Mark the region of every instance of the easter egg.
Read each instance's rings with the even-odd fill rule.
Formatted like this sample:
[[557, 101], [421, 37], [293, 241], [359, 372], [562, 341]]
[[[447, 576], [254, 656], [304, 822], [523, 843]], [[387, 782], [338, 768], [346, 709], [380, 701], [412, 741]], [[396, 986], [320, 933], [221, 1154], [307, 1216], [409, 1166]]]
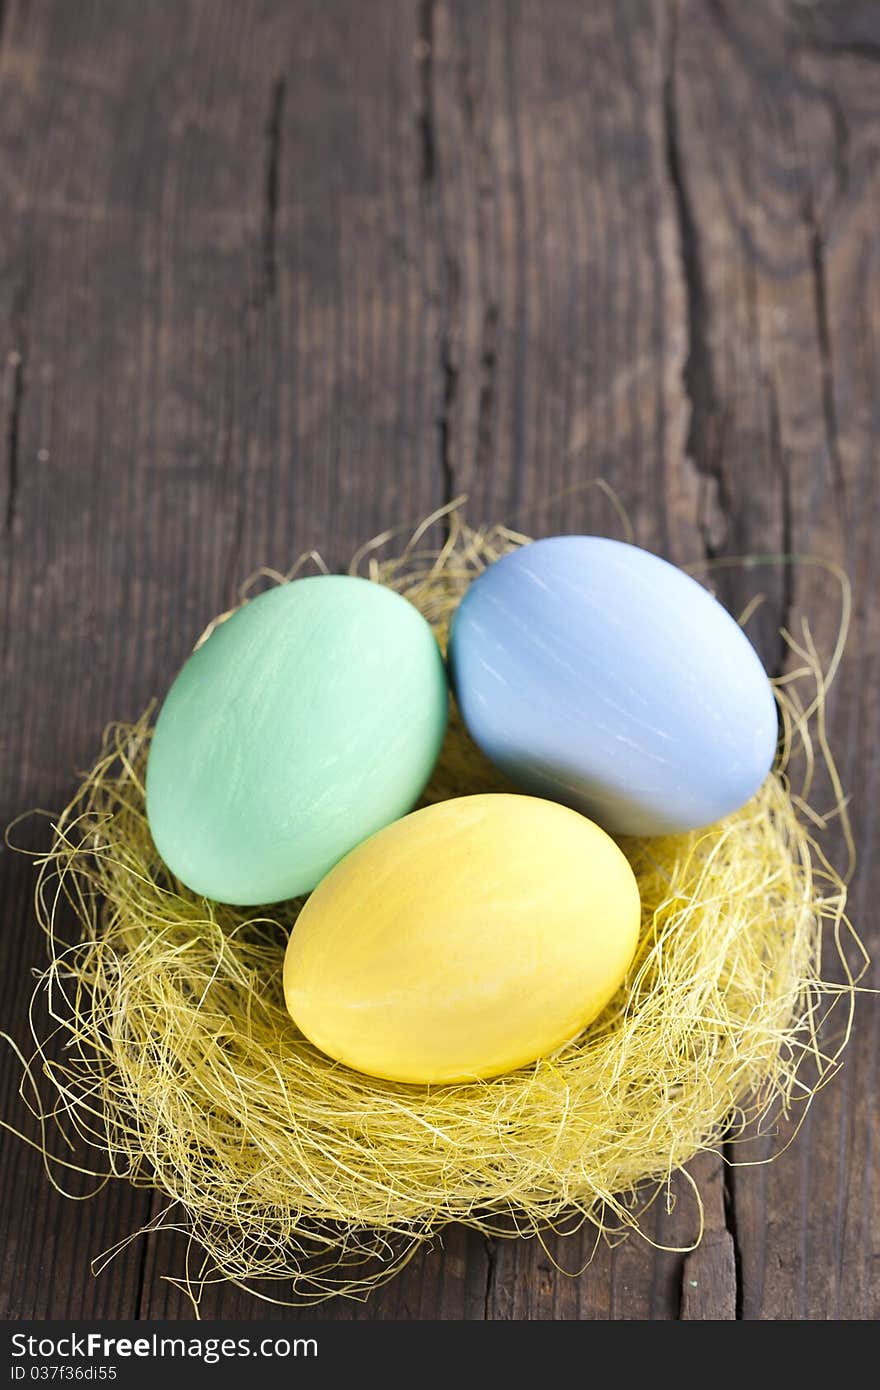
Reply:
[[341, 859], [308, 900], [292, 930], [283, 975], [286, 1006], [303, 1035], [331, 1057], [367, 1074], [403, 1082], [448, 1082], [494, 1076], [533, 1061], [572, 1039], [598, 1014], [622, 982], [637, 944], [640, 915], [639, 889], [625, 856], [605, 832], [581, 815], [556, 803], [514, 794], [482, 794], [432, 804], [383, 829]]
[[648, 836], [685, 831], [711, 824], [743, 805], [759, 789], [771, 766], [778, 736], [774, 694], [757, 654], [737, 623], [706, 589], [675, 566], [639, 547], [593, 536], [565, 536], [536, 541], [501, 558], [471, 585], [453, 619], [449, 655], [452, 684], [468, 731], [489, 758], [523, 789], [576, 807], [614, 833]]
[[240, 905], [272, 902], [308, 892], [351, 847], [412, 808], [432, 771], [446, 728], [448, 697], [442, 656], [430, 626], [411, 604], [393, 591], [361, 578], [334, 575], [303, 578], [265, 592], [223, 621], [187, 661], [163, 703], [152, 739], [146, 778], [147, 816], [161, 859], [190, 889], [212, 898]]

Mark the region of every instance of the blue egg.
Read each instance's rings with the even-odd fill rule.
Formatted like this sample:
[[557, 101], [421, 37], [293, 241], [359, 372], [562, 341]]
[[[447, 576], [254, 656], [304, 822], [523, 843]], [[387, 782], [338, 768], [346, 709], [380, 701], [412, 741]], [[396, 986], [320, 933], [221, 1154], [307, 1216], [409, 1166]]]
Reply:
[[741, 806], [758, 790], [772, 765], [777, 741], [777, 711], [771, 684], [754, 649], [737, 623], [706, 589], [675, 566], [639, 547], [589, 535], [539, 540], [501, 558], [473, 583], [454, 617], [448, 654], [454, 690], [469, 732], [488, 757], [524, 790], [574, 806], [613, 833], [646, 836], [685, 831], [713, 823]]

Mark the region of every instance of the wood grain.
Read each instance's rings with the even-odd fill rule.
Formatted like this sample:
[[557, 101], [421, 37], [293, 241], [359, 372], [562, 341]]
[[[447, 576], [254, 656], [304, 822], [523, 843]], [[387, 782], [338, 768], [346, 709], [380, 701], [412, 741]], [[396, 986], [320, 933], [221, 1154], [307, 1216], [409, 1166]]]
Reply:
[[[65, 803], [107, 720], [134, 716], [167, 685], [198, 632], [257, 564], [285, 566], [315, 544], [338, 567], [361, 541], [467, 491], [470, 516], [531, 529], [622, 531], [599, 477], [615, 488], [640, 542], [686, 564], [733, 554], [807, 553], [845, 564], [853, 583], [855, 618], [848, 659], [829, 697], [829, 727], [851, 803], [860, 856], [851, 913], [876, 955], [880, 621], [877, 617], [880, 401], [878, 9], [850, 0], [781, 3], [536, 0], [335, 0], [183, 0], [146, 6], [131, 0], [5, 0], [0, 31], [0, 180], [7, 214], [0, 252], [3, 441], [0, 816]], [[539, 1242], [493, 1242], [453, 1229], [365, 1305], [335, 1302], [319, 1310], [327, 1318], [867, 1318], [880, 1312], [876, 1089], [880, 1009], [864, 997], [844, 1071], [819, 1097], [796, 1141], [769, 1167], [728, 1167], [741, 1151], [696, 1160], [709, 1234], [699, 1253], [684, 1255], [699, 1226], [685, 1180], [654, 1208], [652, 1240], [595, 1250], [589, 1233]], [[190, 1305], [161, 1275], [182, 1272], [183, 1242], [163, 1233], [137, 1241], [97, 1280], [89, 1259], [160, 1211], [160, 1201], [116, 1183], [91, 1202], [69, 1203], [51, 1190], [35, 1153], [2, 1136], [0, 1310], [6, 1316], [185, 1317]], [[733, 611], [766, 594], [748, 629], [773, 671], [787, 661], [778, 630], [806, 619], [827, 653], [840, 613], [834, 586], [819, 567], [706, 571]], [[29, 972], [42, 960], [29, 910], [33, 870], [21, 855], [0, 854], [2, 1026], [23, 1041]], [[226, 1286], [205, 1298], [204, 1316], [280, 1317], [283, 1313]], [[15, 1066], [1, 1068], [0, 1116], [26, 1129]], [[45, 844], [45, 826], [28, 821], [15, 837], [31, 849]], [[785, 1132], [747, 1154], [780, 1150]]]

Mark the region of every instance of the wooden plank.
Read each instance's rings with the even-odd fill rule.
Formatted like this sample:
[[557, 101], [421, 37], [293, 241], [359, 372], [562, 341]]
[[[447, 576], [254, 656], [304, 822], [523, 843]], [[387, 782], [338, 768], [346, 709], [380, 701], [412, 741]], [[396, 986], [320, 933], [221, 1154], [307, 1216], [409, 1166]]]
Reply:
[[[418, 179], [402, 173], [392, 155], [401, 148], [419, 160], [414, 117], [416, 67], [406, 35], [412, 8], [388, 6], [366, 26], [361, 7], [213, 5], [40, 4], [7, 8], [0, 85], [4, 136], [3, 189], [9, 218], [3, 308], [4, 354], [18, 352], [22, 363], [7, 362], [4, 726], [3, 823], [25, 806], [63, 804], [109, 718], [133, 716], [166, 685], [206, 620], [233, 597], [236, 584], [257, 562], [287, 565], [316, 540], [336, 566], [371, 532], [425, 515], [444, 498], [437, 449], [433, 266], [419, 255], [423, 214]], [[74, 1206], [52, 1196], [35, 1156], [4, 1138], [4, 1310], [13, 1313], [128, 1316], [153, 1309], [151, 1289], [140, 1296], [143, 1242], [93, 1286], [88, 1260], [156, 1210], [148, 1197], [117, 1184], [94, 1203]], [[5, 1024], [17, 1038], [25, 1034], [24, 993], [43, 950], [30, 925], [31, 868], [18, 856], [3, 855], [3, 999]], [[4, 1115], [21, 1124], [10, 1072], [4, 1068]]]
[[[835, 560], [847, 567], [854, 586], [855, 618], [847, 661], [829, 698], [829, 730], [853, 808], [860, 863], [850, 907], [857, 926], [876, 955], [878, 936], [870, 908], [880, 887], [874, 845], [880, 632], [876, 608], [877, 426], [877, 229], [880, 195], [876, 158], [880, 111], [869, 46], [880, 38], [876, 15], [856, 4], [777, 7], [771, 16], [732, 3], [684, 6], [679, 21], [675, 74], [679, 128], [679, 201], [688, 210], [690, 329], [700, 352], [701, 373], [691, 372], [691, 441], [698, 466], [716, 489], [723, 549], [762, 549], [761, 513], [774, 486], [781, 490], [782, 549]], [[733, 1232], [742, 1274], [741, 1315], [750, 1318], [865, 1318], [877, 1314], [878, 1188], [870, 1157], [876, 1134], [877, 999], [863, 998], [843, 1073], [821, 1094], [796, 1142], [767, 1169], [742, 1166], [731, 1171]], [[834, 584], [824, 570], [802, 566], [791, 573], [783, 599], [787, 622], [796, 632], [806, 617], [822, 653], [830, 655], [840, 611]], [[728, 1155], [748, 1159], [779, 1150], [792, 1132], [789, 1125], [772, 1142]], [[841, 835], [833, 833], [828, 845], [838, 864], [846, 861]], [[816, 792], [828, 807], [833, 799], [826, 783]]]
[[[204, 623], [256, 563], [285, 565], [317, 540], [334, 566], [363, 538], [468, 490], [473, 518], [511, 521], [535, 533], [580, 529], [620, 533], [607, 495], [581, 486], [601, 475], [621, 496], [639, 541], [685, 564], [732, 552], [810, 551], [846, 561], [856, 584], [855, 653], [831, 696], [830, 715], [857, 810], [863, 865], [852, 904], [863, 930], [872, 898], [879, 626], [876, 614], [877, 420], [877, 117], [870, 22], [856, 3], [781, 6], [757, 17], [728, 5], [407, 0], [367, 9], [355, 1], [154, 6], [9, 2], [0, 49], [0, 176], [10, 212], [0, 302], [5, 334], [6, 564], [1, 812], [63, 801], [106, 719], [134, 714], [165, 685]], [[324, 1317], [624, 1318], [866, 1316], [877, 1309], [878, 1191], [870, 1182], [879, 1011], [866, 999], [845, 1073], [824, 1093], [795, 1145], [769, 1169], [726, 1169], [710, 1155], [692, 1167], [706, 1200], [708, 1244], [695, 1256], [628, 1241], [567, 1279], [592, 1253], [592, 1235], [512, 1244], [453, 1229], [365, 1305], [335, 1301]], [[84, 1275], [89, 1256], [160, 1208], [121, 1185], [77, 1207], [54, 1198], [28, 1151], [4, 1143], [5, 1294], [12, 1314], [186, 1316], [189, 1303], [160, 1277], [183, 1269], [183, 1242], [165, 1234], [134, 1247], [96, 1284]], [[738, 612], [760, 586], [768, 598], [749, 626], [771, 669], [785, 660], [777, 627], [806, 613], [827, 649], [836, 615], [821, 573], [717, 573], [719, 595]], [[4, 910], [2, 1001], [17, 1037], [23, 1030], [21, 982], [40, 951], [27, 929], [30, 874], [22, 859], [0, 856]], [[649, 1233], [659, 1246], [688, 1246], [698, 1223], [686, 1181], [677, 1180], [671, 1212], [658, 1202]], [[205, 1298], [204, 1316], [284, 1315], [228, 1286]], [[19, 1113], [8, 1085], [2, 1114]]]

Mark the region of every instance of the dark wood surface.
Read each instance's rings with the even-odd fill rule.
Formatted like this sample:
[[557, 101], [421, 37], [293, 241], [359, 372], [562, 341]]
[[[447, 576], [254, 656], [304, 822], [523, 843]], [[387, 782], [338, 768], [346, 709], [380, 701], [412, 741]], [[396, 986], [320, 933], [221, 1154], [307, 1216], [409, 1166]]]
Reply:
[[[742, 5], [733, 0], [527, 0], [5, 0], [0, 7], [0, 341], [2, 360], [0, 818], [66, 802], [108, 719], [133, 717], [166, 686], [200, 630], [257, 564], [286, 565], [313, 544], [338, 567], [360, 541], [467, 491], [471, 519], [513, 522], [535, 533], [588, 528], [619, 535], [615, 510], [597, 489], [553, 496], [594, 476], [608, 480], [629, 512], [638, 541], [682, 563], [725, 554], [799, 552], [841, 561], [854, 583], [855, 621], [846, 663], [829, 699], [829, 725], [851, 802], [860, 857], [851, 916], [877, 954], [880, 638], [877, 600], [880, 505], [880, 6], [867, 0]], [[705, 1155], [693, 1166], [707, 1195], [708, 1237], [688, 1258], [631, 1239], [569, 1279], [591, 1254], [589, 1234], [547, 1244], [494, 1242], [454, 1229], [365, 1305], [335, 1302], [318, 1311], [327, 1318], [866, 1318], [880, 1313], [879, 1004], [865, 996], [844, 1070], [820, 1096], [796, 1142], [770, 1166], [732, 1169]], [[137, 1240], [98, 1278], [89, 1260], [158, 1211], [158, 1201], [121, 1183], [80, 1204], [54, 1193], [33, 1150], [0, 1135], [0, 1310], [8, 1317], [185, 1317], [190, 1305], [161, 1275], [181, 1273], [182, 1241], [165, 1235]], [[751, 630], [772, 670], [784, 660], [778, 629], [807, 617], [826, 652], [839, 622], [835, 589], [821, 569], [720, 573], [719, 593], [737, 612], [758, 587], [767, 597]], [[21, 855], [0, 855], [2, 1027], [23, 1041], [30, 974], [43, 950], [31, 916], [32, 867]], [[681, 1246], [694, 1235], [695, 1209], [682, 1182], [673, 1212], [656, 1209], [656, 1242]], [[279, 1312], [225, 1286], [206, 1298], [202, 1315], [273, 1317]], [[25, 1128], [15, 1064], [3, 1057], [0, 1116]], [[46, 829], [29, 822], [17, 837], [38, 849]]]

